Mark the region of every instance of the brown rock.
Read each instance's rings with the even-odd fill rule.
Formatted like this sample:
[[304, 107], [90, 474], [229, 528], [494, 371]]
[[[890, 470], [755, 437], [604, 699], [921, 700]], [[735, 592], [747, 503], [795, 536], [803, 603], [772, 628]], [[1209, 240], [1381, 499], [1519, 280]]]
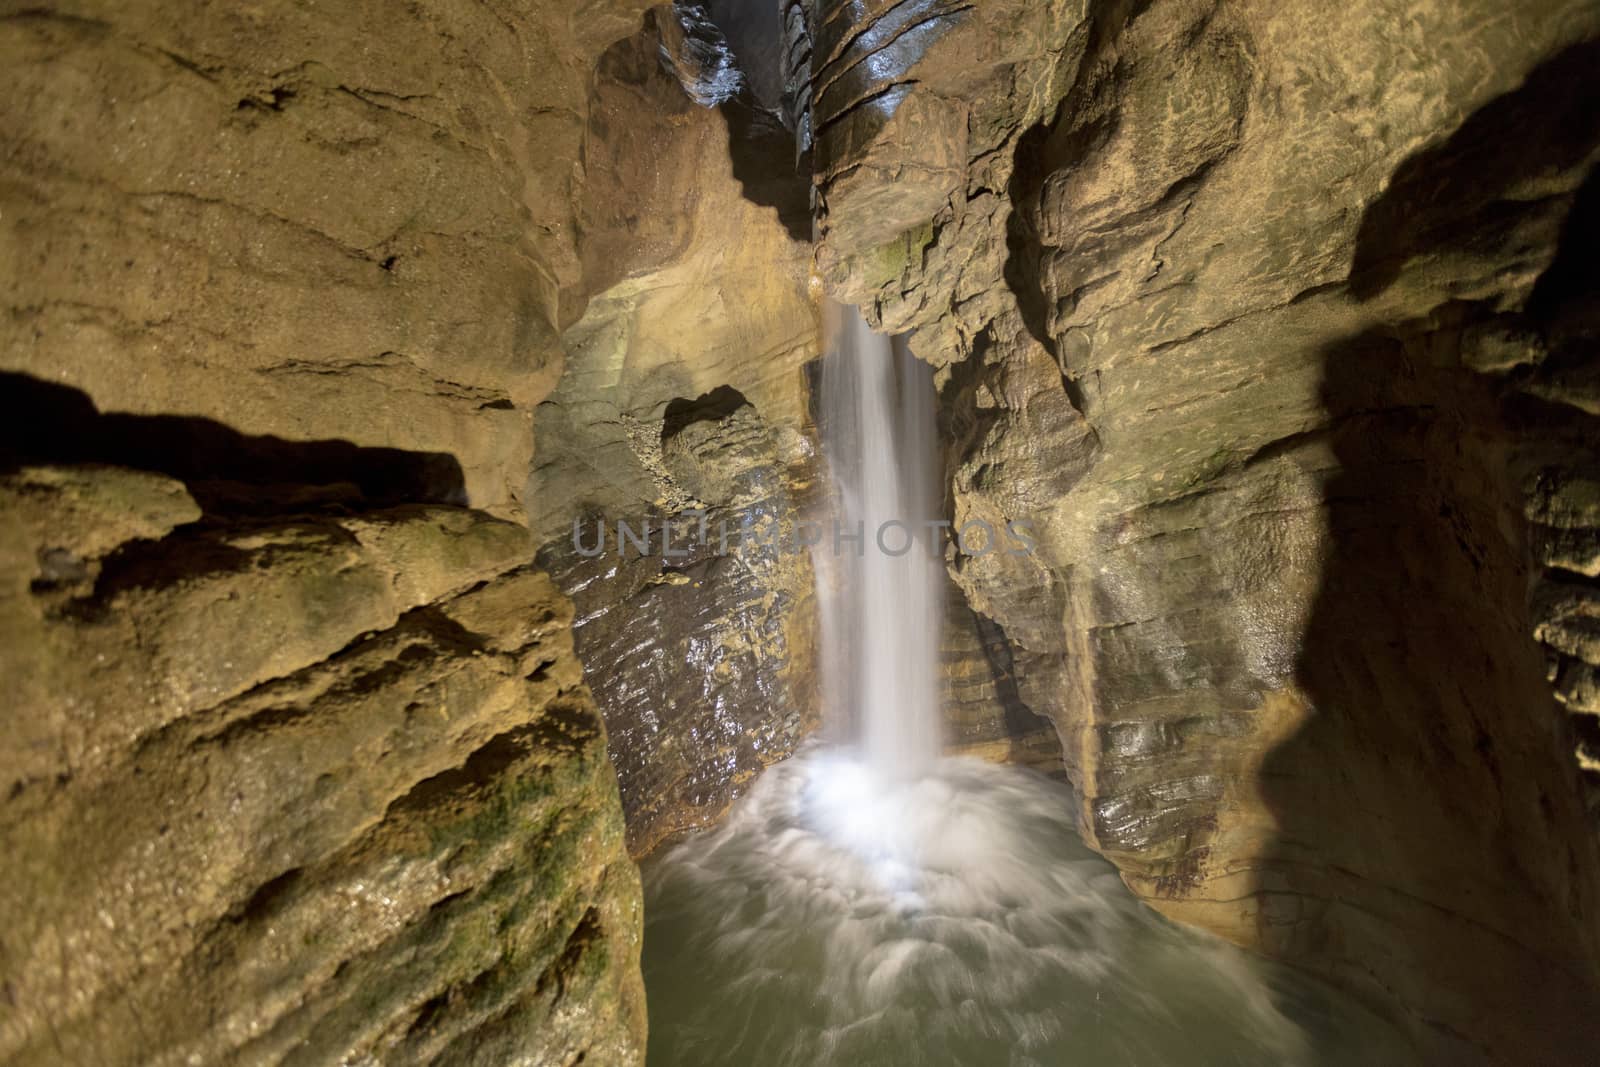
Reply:
[[[1280, 5], [1168, 1], [1073, 10], [983, 4], [895, 76], [917, 95], [969, 104], [966, 188], [889, 242], [853, 241], [839, 203], [818, 259], [834, 292], [869, 304], [886, 327], [915, 330], [913, 349], [942, 367], [956, 517], [1034, 519], [1040, 548], [1033, 560], [969, 561], [955, 571], [975, 608], [1004, 627], [1024, 704], [1056, 721], [1088, 838], [1118, 864], [1132, 888], [1165, 912], [1324, 973], [1399, 1008], [1428, 1060], [1575, 1063], [1600, 1005], [1600, 947], [1593, 934], [1600, 870], [1580, 772], [1597, 782], [1592, 719], [1565, 722], [1546, 675], [1573, 711], [1590, 706], [1593, 677], [1571, 606], [1550, 617], [1540, 605], [1588, 603], [1594, 539], [1582, 500], [1592, 469], [1594, 290], [1581, 248], [1595, 234], [1591, 169], [1600, 157], [1600, 129], [1577, 102], [1591, 93], [1600, 21], [1580, 2], [1490, 8]], [[871, 147], [891, 169], [895, 143], [886, 134]], [[1540, 573], [1545, 595], [1530, 611], [1524, 592]]]
[[[343, 523], [314, 517], [161, 530], [150, 501], [187, 501], [176, 483], [109, 468], [33, 468], [7, 482], [6, 513], [21, 517], [23, 544], [89, 542], [60, 527], [60, 501], [37, 487], [68, 487], [77, 499], [130, 504], [121, 525], [151, 534], [137, 549], [94, 558], [92, 582], [42, 582], [13, 567], [7, 593], [5, 799], [0, 830], [11, 864], [0, 904], [8, 1015], [0, 1053], [12, 1063], [324, 1062], [365, 1056], [462, 1064], [518, 1054], [635, 1063], [643, 1054], [639, 880], [627, 857], [605, 736], [571, 649], [571, 607], [545, 576], [519, 567], [525, 532], [479, 513], [435, 508], [379, 512]], [[510, 552], [482, 553], [505, 528], [517, 532]], [[90, 531], [119, 527], [95, 512]]]
[[[578, 605], [577, 644], [613, 742], [632, 850], [642, 854], [673, 833], [712, 822], [763, 767], [792, 753], [817, 719], [811, 692], [813, 574], [805, 553], [751, 545], [739, 528], [756, 510], [778, 517], [788, 538], [812, 478], [806, 365], [819, 356], [816, 314], [809, 289], [809, 250], [788, 225], [796, 197], [804, 211], [804, 181], [783, 171], [792, 148], [785, 133], [776, 140], [781, 166], [770, 172], [754, 166], [771, 148], [769, 129], [748, 92], [716, 109], [696, 106], [660, 59], [659, 9], [642, 32], [610, 49], [601, 61], [588, 108], [589, 181], [583, 206], [585, 278], [593, 290], [584, 315], [562, 334], [569, 357], [561, 383], [535, 414], [535, 460], [526, 495], [540, 560]], [[617, 522], [651, 530], [647, 554], [617, 548]], [[588, 559], [574, 545], [575, 523], [586, 547], [605, 526], [605, 551]], [[680, 559], [664, 556], [659, 529], [671, 522]]]
[[37, 6], [3, 20], [0, 50], [15, 86], [0, 121], [0, 143], [9, 161], [0, 274], [11, 307], [0, 342], [4, 367], [83, 388], [102, 410], [211, 416], [245, 433], [348, 440], [457, 456], [470, 504], [515, 518], [530, 456], [528, 414], [561, 374], [556, 332], [581, 305], [572, 204], [589, 72], [602, 46], [635, 28], [645, 3], [586, 4], [583, 13], [534, 6], [507, 20], [488, 7], [444, 2], [399, 18], [382, 2], [322, 10], [277, 2], [244, 11], [194, 3], [150, 9], [107, 3]]
[[532, 452], [531, 413], [561, 375], [559, 332], [583, 313], [577, 225], [589, 84], [599, 54], [639, 27], [644, 2], [500, 8], [446, 1], [399, 9], [383, 3], [132, 6], [94, 2], [35, 5], [0, 15], [0, 57], [14, 84], [0, 115], [3, 422], [0, 434], [0, 842], [9, 863], [0, 898], [0, 1060], [17, 1064], [641, 1062], [644, 1049], [640, 898], [602, 725], [571, 644], [572, 606], [531, 563], [522, 496]]

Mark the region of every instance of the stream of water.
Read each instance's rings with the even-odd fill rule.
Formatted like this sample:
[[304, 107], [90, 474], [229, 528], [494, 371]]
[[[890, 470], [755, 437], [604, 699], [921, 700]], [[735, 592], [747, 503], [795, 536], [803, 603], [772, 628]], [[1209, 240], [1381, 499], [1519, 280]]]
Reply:
[[940, 755], [938, 661], [942, 607], [939, 547], [928, 521], [937, 517], [935, 398], [931, 366], [917, 359], [907, 347], [871, 330], [855, 309], [829, 304], [824, 321], [832, 341], [823, 366], [819, 423], [835, 506], [824, 520], [825, 535], [813, 553], [822, 628], [820, 654], [829, 729], [835, 741], [854, 742], [880, 775], [892, 779], [912, 777], [929, 769]]
[[1300, 975], [1163, 920], [1133, 898], [1110, 865], [1081, 844], [1073, 826], [1076, 801], [1067, 786], [1025, 770], [939, 756], [938, 645], [941, 630], [939, 561], [922, 523], [938, 512], [931, 371], [901, 346], [871, 332], [852, 309], [833, 308], [819, 419], [842, 532], [863, 541], [825, 539], [815, 552], [828, 739], [764, 775], [721, 825], [644, 863], [647, 925], [644, 955], [652, 1067], [985, 1065], [1251, 1065], [1400, 1063], [1410, 1059], [1380, 1020]]

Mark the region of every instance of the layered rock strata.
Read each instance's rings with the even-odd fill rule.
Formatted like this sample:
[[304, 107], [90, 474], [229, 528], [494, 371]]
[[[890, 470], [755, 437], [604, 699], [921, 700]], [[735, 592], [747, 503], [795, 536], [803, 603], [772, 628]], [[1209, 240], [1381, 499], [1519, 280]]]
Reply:
[[[829, 223], [817, 258], [834, 293], [867, 306], [942, 372], [955, 518], [1034, 522], [1040, 548], [1034, 556], [953, 563], [974, 608], [1005, 631], [1024, 704], [1054, 719], [1081, 802], [1081, 826], [1137, 892], [1163, 911], [1336, 978], [1407, 1019], [1427, 1060], [1571, 1063], [1593, 1035], [1600, 985], [1594, 919], [1600, 872], [1581, 774], [1593, 776], [1590, 515], [1593, 294], [1580, 263], [1600, 134], [1586, 110], [1600, 25], [1593, 5], [1557, 0], [1528, 7], [1197, 3], [990, 5], [944, 15], [941, 33], [909, 56], [859, 43], [855, 65], [904, 98], [892, 117], [816, 101], [815, 123], [840, 127], [816, 178]], [[897, 161], [944, 194], [889, 236], [868, 221], [872, 193], [851, 190], [856, 167], [893, 174]], [[868, 42], [891, 21], [878, 7], [853, 7], [848, 42]], [[944, 160], [964, 142], [956, 175]]]
[[596, 57], [609, 43], [635, 30], [645, 4], [620, 1], [518, 8], [438, 0], [396, 17], [390, 4], [133, 5], [84, 1], [7, 5], [0, 12], [0, 42], [13, 83], [0, 131], [7, 160], [1, 270], [9, 308], [0, 337], [3, 366], [83, 389], [104, 411], [213, 417], [246, 434], [325, 439], [455, 456], [464, 474], [460, 501], [508, 518], [519, 517], [531, 446], [529, 415], [561, 373], [558, 331], [582, 311], [576, 211], [588, 89]]
[[639, 1063], [644, 1051], [640, 898], [601, 720], [572, 647], [570, 601], [534, 566], [522, 495], [532, 450], [531, 413], [561, 375], [559, 330], [583, 314], [576, 217], [589, 85], [600, 51], [638, 28], [643, 4], [510, 7], [442, 1], [398, 9], [388, 4], [0, 4], [0, 58], [13, 84], [0, 113], [1, 406], [0, 537], [0, 837], [9, 866], [0, 895], [0, 1060], [14, 1064]]
[[[663, 5], [638, 32], [603, 55], [593, 86], [584, 154], [591, 174], [580, 212], [589, 300], [585, 314], [562, 334], [568, 357], [564, 377], [535, 415], [535, 460], [527, 491], [540, 558], [578, 603], [577, 642], [611, 733], [632, 849], [646, 852], [668, 836], [713, 821], [761, 768], [792, 753], [815, 724], [812, 566], [806, 552], [791, 547], [815, 477], [806, 367], [818, 357], [817, 319], [810, 292], [804, 183], [793, 169], [789, 135], [761, 97], [762, 77], [741, 75], [741, 93], [712, 109], [696, 102], [695, 55], [679, 52], [677, 11]], [[734, 25], [736, 43], [755, 38]], [[635, 540], [619, 541], [619, 522]]]
[[243, 516], [204, 511], [182, 482], [152, 470], [19, 461], [0, 480], [4, 512], [5, 798], [0, 836], [10, 862], [0, 901], [7, 1016], [0, 1033], [0, 1059], [17, 1064], [432, 1062], [636, 1062], [643, 1054], [639, 876], [628, 859], [605, 734], [571, 645], [572, 607], [545, 575], [528, 567], [525, 529], [467, 509], [419, 505]]

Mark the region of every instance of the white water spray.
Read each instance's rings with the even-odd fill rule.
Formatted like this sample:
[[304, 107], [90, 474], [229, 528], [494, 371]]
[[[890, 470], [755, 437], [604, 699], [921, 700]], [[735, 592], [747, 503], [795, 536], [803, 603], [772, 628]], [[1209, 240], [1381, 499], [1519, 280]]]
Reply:
[[812, 748], [764, 774], [723, 825], [646, 862], [645, 968], [651, 1015], [649, 1061], [659, 1067], [856, 1067], [1021, 1067], [1222, 1064], [1328, 1065], [1407, 1062], [1383, 1024], [1291, 974], [1161, 920], [1127, 893], [1110, 864], [1086, 850], [1073, 831], [1077, 802], [1065, 786], [1022, 770], [939, 756], [940, 566], [926, 522], [937, 514], [932, 371], [901, 346], [871, 332], [853, 309], [829, 309], [830, 351], [824, 362], [821, 421], [841, 537], [825, 519], [823, 544], [816, 546], [826, 714], [847, 745]]
[[871, 769], [885, 779], [902, 780], [927, 772], [940, 754], [938, 660], [942, 613], [938, 530], [927, 523], [938, 517], [933, 369], [916, 358], [905, 344], [872, 332], [856, 309], [829, 303], [824, 313], [830, 344], [823, 366], [821, 425], [824, 451], [836, 494], [837, 514], [814, 553], [819, 585], [824, 685], [830, 716], [849, 725]]

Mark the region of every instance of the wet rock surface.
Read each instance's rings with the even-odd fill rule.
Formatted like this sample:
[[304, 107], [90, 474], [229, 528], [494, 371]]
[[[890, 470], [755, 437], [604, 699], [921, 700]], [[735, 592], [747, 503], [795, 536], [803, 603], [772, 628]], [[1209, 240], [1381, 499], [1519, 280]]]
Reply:
[[[734, 5], [285, 4], [52, 4], [0, 12], [0, 56], [16, 84], [0, 115], [0, 283], [0, 581], [5, 737], [0, 742], [0, 837], [13, 866], [0, 893], [0, 1058], [16, 1063], [634, 1062], [643, 1046], [635, 853], [716, 818], [761, 768], [792, 753], [815, 719], [810, 562], [741, 530], [759, 512], [781, 543], [817, 498], [807, 370], [819, 354], [810, 275], [939, 367], [949, 513], [957, 525], [1027, 523], [1032, 551], [952, 557], [944, 662], [951, 740], [964, 751], [1067, 770], [1085, 835], [1156, 908], [1355, 988], [1408, 1023], [1425, 1062], [1579, 1062], [1599, 1016], [1600, 592], [1596, 243], [1598, 13], [1586, 0], [1457, 3], [774, 3], [769, 18]], [[613, 548], [593, 558], [571, 544], [573, 522], [608, 525]], [[655, 530], [647, 553], [615, 548], [617, 521]], [[668, 522], [691, 548], [668, 558], [659, 535]]]
[[[887, 329], [913, 329], [913, 350], [940, 366], [955, 517], [1031, 521], [1039, 537], [1033, 557], [962, 561], [952, 569], [975, 610], [1004, 629], [1022, 702], [1058, 726], [1085, 833], [1138, 893], [1168, 914], [1335, 977], [1409, 1019], [1425, 1059], [1578, 1063], [1600, 1002], [1594, 918], [1600, 881], [1593, 830], [1592, 508], [1594, 283], [1576, 251], [1593, 231], [1593, 178], [1600, 138], [1586, 110], [1600, 25], [1592, 5], [1554, 1], [1510, 11], [1488, 5], [1277, 5], [1270, 11], [1241, 4], [979, 5], [895, 73], [908, 126], [956, 101], [964, 108], [965, 173], [940, 204], [889, 237], [850, 215], [850, 188], [817, 171], [830, 222], [817, 258], [830, 291], [865, 304]], [[887, 170], [921, 167], [934, 134], [846, 118], [871, 144], [844, 157]], [[883, 15], [853, 8], [862, 37]]]
[[589, 673], [610, 728], [631, 849], [642, 855], [671, 835], [714, 821], [764, 767], [790, 756], [816, 725], [815, 688], [805, 669], [811, 655], [812, 588], [809, 559], [796, 539], [794, 506], [767, 429], [751, 406], [731, 391], [728, 401], [711, 397], [666, 413], [663, 469], [693, 508], [580, 519], [571, 537], [546, 544], [538, 558], [577, 604], [576, 641], [584, 662], [602, 665]]
[[735, 97], [745, 88], [744, 75], [726, 37], [703, 6], [695, 4], [672, 4], [657, 9], [655, 23], [661, 38], [661, 54], [691, 99], [702, 107], [715, 107]]
[[[578, 604], [577, 642], [612, 737], [632, 849], [643, 854], [667, 836], [714, 821], [762, 767], [788, 756], [815, 724], [811, 565], [806, 552], [790, 547], [813, 478], [805, 365], [818, 357], [816, 314], [808, 291], [809, 245], [795, 237], [777, 200], [796, 197], [804, 213], [804, 184], [792, 169], [790, 142], [774, 116], [755, 122], [764, 105], [750, 88], [718, 109], [698, 106], [659, 57], [660, 20], [677, 16], [658, 7], [642, 30], [602, 56], [593, 89], [586, 151], [594, 174], [583, 207], [586, 273], [594, 289], [585, 314], [562, 334], [568, 357], [565, 375], [535, 416], [535, 459], [527, 492], [540, 559]], [[752, 173], [746, 151], [761, 153], [777, 131], [777, 166]], [[638, 539], [619, 544], [619, 521]], [[671, 557], [662, 541], [663, 523], [671, 528]]]

